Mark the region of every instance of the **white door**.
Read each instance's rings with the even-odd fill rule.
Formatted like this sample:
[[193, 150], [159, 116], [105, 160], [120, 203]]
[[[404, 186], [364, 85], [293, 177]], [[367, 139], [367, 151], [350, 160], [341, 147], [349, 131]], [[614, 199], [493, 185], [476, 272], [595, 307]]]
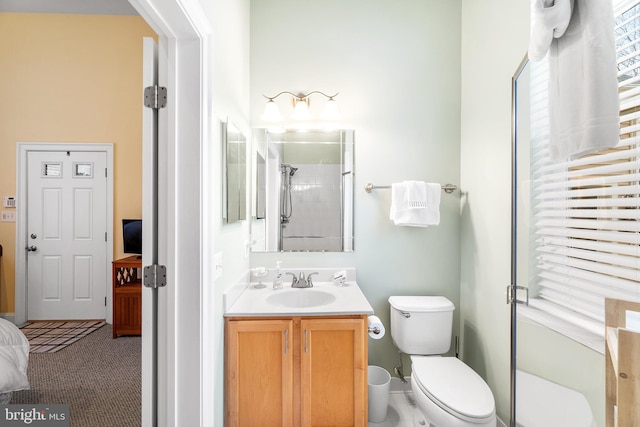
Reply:
[[105, 152], [93, 152], [69, 151], [49, 152], [29, 152], [27, 160], [27, 275], [28, 320], [56, 320], [105, 319], [106, 314], [107, 202], [107, 156]]

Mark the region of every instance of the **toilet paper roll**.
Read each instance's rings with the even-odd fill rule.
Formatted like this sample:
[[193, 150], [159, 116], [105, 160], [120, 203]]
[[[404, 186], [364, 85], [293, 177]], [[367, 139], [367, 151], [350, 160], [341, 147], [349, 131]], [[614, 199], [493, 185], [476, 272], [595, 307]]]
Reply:
[[373, 315], [368, 317], [368, 332], [370, 337], [374, 339], [381, 339], [385, 334], [385, 328], [383, 324], [377, 316]]

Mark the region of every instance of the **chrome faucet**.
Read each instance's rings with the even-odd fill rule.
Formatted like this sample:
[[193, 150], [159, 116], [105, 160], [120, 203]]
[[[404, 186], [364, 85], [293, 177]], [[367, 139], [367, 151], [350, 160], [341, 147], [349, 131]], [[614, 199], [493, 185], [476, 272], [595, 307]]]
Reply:
[[290, 273], [286, 273], [289, 274], [293, 275], [293, 279], [291, 285], [292, 288], [308, 288], [313, 287], [313, 283], [311, 279], [311, 276], [315, 274], [319, 274], [317, 272], [309, 273], [309, 274], [305, 279], [305, 274], [302, 272], [300, 272], [298, 277], [296, 278], [294, 274]]
[[287, 272], [291, 277], [292, 275], [291, 282], [291, 288], [313, 288], [313, 283], [311, 280], [311, 276], [318, 273], [317, 271], [309, 274], [305, 279], [304, 273], [301, 271], [297, 278], [295, 274]]
[[316, 272], [311, 272], [313, 273], [309, 273], [307, 277], [307, 281], [308, 287], [313, 287], [312, 277], [314, 274], [316, 275], [320, 273]]
[[298, 280], [294, 274], [290, 272], [286, 272], [287, 275], [291, 275], [292, 277], [292, 281], [290, 286], [293, 288], [299, 287], [301, 287], [297, 285]]
[[292, 288], [305, 288], [309, 287], [309, 285], [305, 276], [303, 272], [300, 272], [299, 275], [292, 284]]

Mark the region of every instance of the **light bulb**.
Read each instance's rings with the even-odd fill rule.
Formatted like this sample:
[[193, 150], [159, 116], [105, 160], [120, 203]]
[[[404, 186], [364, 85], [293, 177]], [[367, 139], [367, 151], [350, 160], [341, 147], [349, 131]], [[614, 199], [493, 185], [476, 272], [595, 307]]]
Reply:
[[331, 121], [332, 120], [339, 120], [341, 116], [337, 103], [333, 98], [330, 98], [325, 104], [324, 110], [322, 115], [322, 119]]
[[282, 120], [282, 116], [277, 105], [273, 100], [274, 99], [270, 99], [266, 104], [264, 112], [261, 118], [265, 121], [272, 122], [277, 122]]
[[307, 102], [307, 100], [303, 98], [295, 99], [294, 112], [291, 119], [298, 120], [310, 120], [310, 114]]

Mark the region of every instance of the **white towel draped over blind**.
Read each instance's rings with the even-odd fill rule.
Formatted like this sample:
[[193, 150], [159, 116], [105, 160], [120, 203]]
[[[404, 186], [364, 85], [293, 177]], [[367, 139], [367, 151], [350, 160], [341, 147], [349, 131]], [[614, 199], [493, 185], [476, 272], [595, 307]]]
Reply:
[[616, 63], [612, 5], [611, 0], [532, 0], [529, 58], [533, 61], [542, 60], [548, 49], [549, 75], [549, 122], [550, 132], [549, 157], [554, 160], [574, 159], [588, 153], [615, 146], [618, 141], [618, 121], [619, 101], [616, 82]]
[[543, 60], [549, 50], [554, 38], [559, 38], [563, 36], [570, 22], [573, 9], [574, 0], [531, 0], [531, 7], [530, 14], [531, 18], [530, 33], [530, 39], [528, 51], [528, 56], [531, 61], [539, 61]]
[[605, 328], [593, 328], [593, 322], [604, 323], [604, 297], [640, 301], [640, 40], [640, 9], [639, 0], [618, 2], [615, 11], [617, 57], [620, 100], [620, 141], [617, 146], [575, 160], [558, 163], [552, 162], [549, 157], [549, 121], [547, 105], [547, 92], [548, 70], [543, 63], [531, 63], [531, 209], [532, 245], [536, 266], [536, 277], [529, 293], [534, 295], [532, 306], [602, 335]]

